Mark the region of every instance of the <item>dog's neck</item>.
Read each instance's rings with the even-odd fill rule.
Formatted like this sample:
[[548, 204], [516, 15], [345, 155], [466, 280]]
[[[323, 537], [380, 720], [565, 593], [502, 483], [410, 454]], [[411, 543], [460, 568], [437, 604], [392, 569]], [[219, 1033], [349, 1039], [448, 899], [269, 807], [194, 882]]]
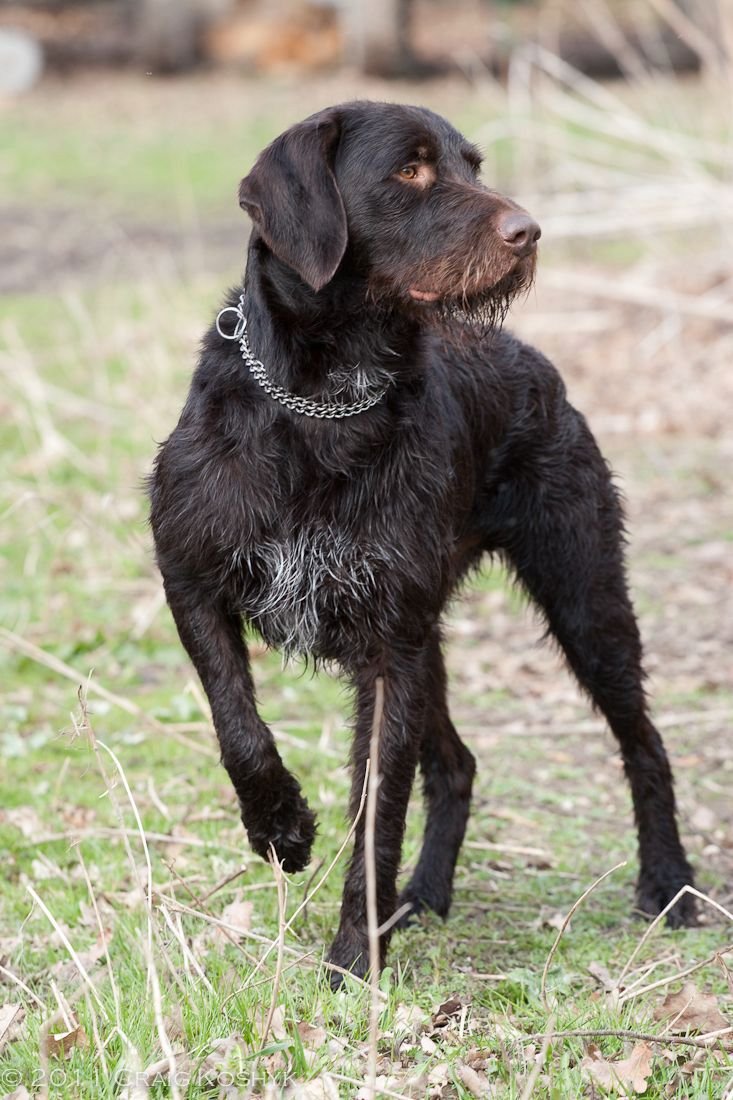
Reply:
[[367, 286], [364, 278], [349, 270], [348, 257], [333, 280], [317, 293], [274, 255], [255, 231], [250, 243], [245, 280], [245, 309], [248, 319], [248, 333], [253, 354], [262, 361], [270, 377], [279, 385], [302, 394], [322, 394], [334, 390], [334, 379], [347, 379], [351, 370], [364, 381], [376, 385], [410, 372], [420, 331], [416, 321], [388, 308], [366, 310]]

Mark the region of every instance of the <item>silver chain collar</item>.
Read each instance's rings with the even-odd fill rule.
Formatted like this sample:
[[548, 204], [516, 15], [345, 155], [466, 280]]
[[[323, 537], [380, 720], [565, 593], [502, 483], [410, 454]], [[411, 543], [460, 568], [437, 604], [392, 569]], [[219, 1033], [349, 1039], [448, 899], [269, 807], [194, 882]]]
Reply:
[[[318, 402], [292, 393], [275, 384], [270, 378], [262, 362], [253, 355], [247, 337], [247, 321], [244, 311], [244, 293], [239, 298], [238, 305], [223, 308], [217, 315], [215, 324], [218, 333], [223, 339], [239, 341], [242, 356], [253, 378], [266, 393], [274, 400], [291, 410], [309, 417], [324, 419], [339, 419], [352, 416], [368, 410], [382, 400], [386, 392], [385, 387], [351, 404], [329, 401]], [[234, 313], [237, 319], [233, 333], [227, 333], [222, 330], [220, 322], [223, 316], [229, 313]]]

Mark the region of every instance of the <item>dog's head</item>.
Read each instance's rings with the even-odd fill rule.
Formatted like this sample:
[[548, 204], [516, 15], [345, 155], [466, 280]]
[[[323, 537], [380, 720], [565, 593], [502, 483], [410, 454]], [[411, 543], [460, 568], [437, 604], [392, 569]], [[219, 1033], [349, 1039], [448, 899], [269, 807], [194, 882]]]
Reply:
[[287, 130], [265, 149], [239, 188], [240, 205], [249, 213], [269, 249], [317, 292], [332, 281], [348, 254], [349, 270], [364, 278], [369, 294], [412, 310], [436, 307], [502, 314], [509, 300], [532, 281], [540, 228], [521, 207], [479, 182], [481, 158], [477, 150], [443, 118], [425, 109], [384, 103], [356, 102], [324, 110]]

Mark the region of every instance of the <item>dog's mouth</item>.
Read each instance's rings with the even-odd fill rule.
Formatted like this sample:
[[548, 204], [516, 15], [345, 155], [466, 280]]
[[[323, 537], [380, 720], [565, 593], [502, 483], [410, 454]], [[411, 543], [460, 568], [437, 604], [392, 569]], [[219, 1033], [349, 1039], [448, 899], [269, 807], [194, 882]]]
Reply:
[[455, 277], [430, 279], [430, 274], [426, 272], [427, 278], [407, 286], [407, 295], [414, 302], [425, 304], [440, 304], [454, 309], [463, 307], [469, 313], [473, 306], [485, 306], [492, 301], [501, 301], [513, 297], [530, 286], [534, 276], [536, 256], [533, 254], [515, 262], [508, 271], [504, 271], [497, 277], [494, 271], [486, 281], [480, 277], [468, 278], [462, 271], [460, 283]]
[[432, 303], [440, 300], [442, 296], [439, 292], [419, 288], [414, 286], [408, 288], [408, 295], [415, 301]]
[[519, 263], [511, 272], [488, 287], [467, 295], [441, 297], [430, 312], [439, 325], [451, 320], [457, 320], [469, 325], [478, 332], [485, 333], [501, 328], [511, 304], [515, 299], [528, 291], [532, 284], [535, 267], [532, 263]]
[[451, 287], [439, 290], [430, 288], [430, 279], [408, 286], [407, 295], [411, 301], [423, 305], [437, 306], [442, 313], [462, 314], [467, 318], [476, 317], [493, 318], [494, 322], [501, 322], [513, 298], [525, 291], [531, 286], [535, 270], [535, 255], [516, 262], [510, 270], [498, 278], [482, 285]]

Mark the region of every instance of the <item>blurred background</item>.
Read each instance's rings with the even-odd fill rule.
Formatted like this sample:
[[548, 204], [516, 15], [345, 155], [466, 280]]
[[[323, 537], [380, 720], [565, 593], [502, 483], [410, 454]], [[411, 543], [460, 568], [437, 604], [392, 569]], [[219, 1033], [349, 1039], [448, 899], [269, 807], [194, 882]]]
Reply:
[[[484, 150], [484, 182], [513, 196], [537, 218], [543, 229], [536, 286], [506, 322], [555, 361], [618, 474], [630, 515], [630, 579], [646, 642], [650, 692], [674, 761], [685, 837], [705, 888], [729, 906], [733, 895], [733, 738], [733, 413], [733, 0], [382, 0], [305, 3], [300, 0], [0, 0], [0, 544], [0, 750], [0, 838], [11, 857], [3, 890], [12, 931], [29, 913], [23, 882], [42, 882], [73, 928], [78, 917], [53, 869], [75, 859], [52, 837], [75, 829], [95, 838], [106, 810], [85, 752], [66, 736], [79, 684], [87, 679], [97, 732], [118, 747], [147, 826], [241, 849], [242, 834], [216, 754], [205, 703], [174, 632], [152, 557], [142, 480], [182, 406], [200, 338], [227, 287], [241, 279], [248, 231], [235, 191], [261, 148], [291, 123], [330, 103], [360, 97], [419, 103], [441, 112]], [[629, 808], [612, 745], [549, 647], [537, 647], [538, 626], [495, 568], [454, 609], [449, 626], [453, 707], [460, 729], [486, 767], [468, 844], [554, 845], [560, 825], [583, 836], [557, 858], [564, 873], [497, 870], [508, 912], [504, 943], [514, 941], [514, 923], [531, 917], [519, 891], [528, 874], [544, 874], [542, 892], [566, 909], [567, 876], [593, 877], [611, 864], [622, 842], [634, 860]], [[322, 815], [322, 855], [344, 836], [346, 705], [332, 679], [283, 675], [278, 658], [254, 647], [262, 708]], [[92, 850], [98, 881], [113, 891], [124, 867], [101, 842]], [[326, 939], [338, 904], [336, 886], [328, 910], [315, 907], [316, 939]], [[481, 874], [467, 857], [459, 878], [458, 911]], [[42, 946], [29, 944], [37, 913], [17, 957], [43, 973]], [[185, 854], [192, 874], [211, 875], [211, 865], [193, 848]], [[476, 946], [473, 966], [496, 969], [495, 955]], [[51, 836], [39, 862], [27, 844]], [[618, 902], [629, 906], [632, 864]], [[405, 861], [414, 857], [418, 833], [409, 835]], [[211, 759], [201, 770], [191, 743]], [[226, 874], [225, 851], [213, 871]]]

